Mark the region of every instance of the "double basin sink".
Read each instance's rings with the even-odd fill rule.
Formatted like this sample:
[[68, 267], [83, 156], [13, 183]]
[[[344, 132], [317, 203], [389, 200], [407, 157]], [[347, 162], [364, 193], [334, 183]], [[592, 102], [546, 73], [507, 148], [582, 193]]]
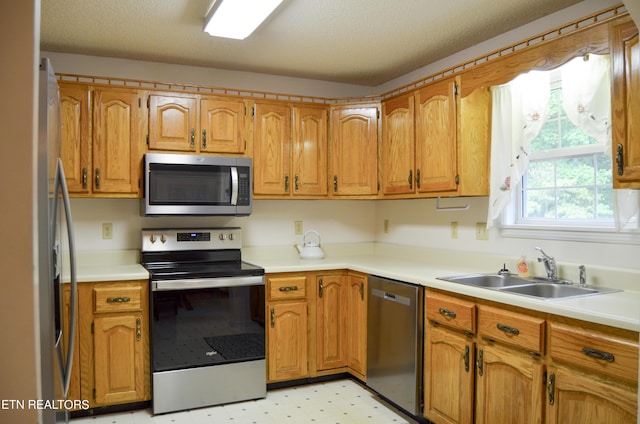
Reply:
[[547, 300], [552, 299], [563, 299], [595, 295], [616, 292], [621, 290], [600, 287], [586, 286], [582, 286], [575, 284], [568, 280], [556, 280], [540, 277], [525, 278], [509, 274], [470, 274], [458, 276], [437, 278], [441, 280], [458, 283], [489, 289]]

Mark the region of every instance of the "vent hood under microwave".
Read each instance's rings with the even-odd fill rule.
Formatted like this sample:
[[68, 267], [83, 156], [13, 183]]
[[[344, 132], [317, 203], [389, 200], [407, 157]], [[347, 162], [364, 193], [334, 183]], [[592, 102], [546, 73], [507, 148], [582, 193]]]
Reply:
[[209, 156], [181, 154], [147, 153], [144, 157], [144, 197], [141, 203], [141, 214], [145, 216], [186, 215], [217, 216], [221, 215], [232, 216], [249, 216], [252, 210], [252, 159], [243, 157]]

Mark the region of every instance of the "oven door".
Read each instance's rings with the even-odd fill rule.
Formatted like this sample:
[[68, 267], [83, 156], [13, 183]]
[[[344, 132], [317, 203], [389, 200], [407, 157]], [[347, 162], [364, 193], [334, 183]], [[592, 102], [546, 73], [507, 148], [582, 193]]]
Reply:
[[151, 315], [152, 369], [153, 373], [258, 360], [265, 360], [265, 349], [264, 276], [246, 277], [215, 278], [209, 279], [191, 279], [164, 281], [151, 281]]

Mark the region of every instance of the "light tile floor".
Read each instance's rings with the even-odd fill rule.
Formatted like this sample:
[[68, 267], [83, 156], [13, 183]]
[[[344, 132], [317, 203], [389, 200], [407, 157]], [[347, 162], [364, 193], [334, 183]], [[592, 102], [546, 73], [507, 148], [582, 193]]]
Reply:
[[351, 380], [334, 381], [269, 391], [264, 399], [153, 416], [150, 409], [71, 419], [71, 424], [219, 424], [225, 423], [240, 424], [296, 424], [303, 423], [326, 424], [412, 424], [416, 422], [383, 401], [367, 389]]

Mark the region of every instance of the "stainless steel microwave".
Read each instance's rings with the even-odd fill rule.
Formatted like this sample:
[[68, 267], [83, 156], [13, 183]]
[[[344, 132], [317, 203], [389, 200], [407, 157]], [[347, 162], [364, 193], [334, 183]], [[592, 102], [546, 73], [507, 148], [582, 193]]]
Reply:
[[179, 154], [149, 153], [144, 155], [144, 198], [141, 206], [141, 213], [146, 216], [163, 215], [225, 215], [246, 216], [252, 213], [252, 158], [238, 157], [206, 156]]

